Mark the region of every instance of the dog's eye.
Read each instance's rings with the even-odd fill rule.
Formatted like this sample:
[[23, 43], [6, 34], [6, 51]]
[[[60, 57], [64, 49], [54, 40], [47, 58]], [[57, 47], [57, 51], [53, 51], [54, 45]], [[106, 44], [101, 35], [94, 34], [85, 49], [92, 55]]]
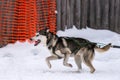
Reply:
[[37, 38], [39, 35], [36, 35]]

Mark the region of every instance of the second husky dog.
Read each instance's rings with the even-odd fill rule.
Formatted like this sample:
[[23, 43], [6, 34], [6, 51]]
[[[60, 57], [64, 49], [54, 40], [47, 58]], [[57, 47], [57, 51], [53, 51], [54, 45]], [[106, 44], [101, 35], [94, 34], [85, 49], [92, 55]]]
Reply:
[[[78, 68], [78, 70], [81, 70], [82, 68], [81, 64], [82, 60], [90, 69], [91, 74], [92, 73], [96, 70], [95, 69], [92, 64], [92, 59], [93, 61], [95, 53], [94, 50], [95, 50], [99, 52], [104, 52], [108, 50], [111, 46], [111, 43], [110, 43], [107, 45], [101, 48], [97, 47], [97, 44], [89, 41], [85, 39], [81, 38], [65, 37], [59, 37], [56, 35], [52, 33], [47, 29], [48, 30], [42, 30], [34, 37], [30, 39], [33, 40], [39, 40], [40, 42], [40, 36], [42, 35], [46, 36], [46, 44], [51, 53], [51, 56], [47, 57], [46, 60], [48, 67], [51, 68], [51, 64], [50, 62], [51, 60], [55, 60], [59, 59], [64, 58], [63, 63], [63, 65], [68, 67], [72, 67], [72, 64], [68, 63], [69, 57], [74, 57], [75, 62]], [[39, 43], [37, 42], [34, 44], [36, 45]]]

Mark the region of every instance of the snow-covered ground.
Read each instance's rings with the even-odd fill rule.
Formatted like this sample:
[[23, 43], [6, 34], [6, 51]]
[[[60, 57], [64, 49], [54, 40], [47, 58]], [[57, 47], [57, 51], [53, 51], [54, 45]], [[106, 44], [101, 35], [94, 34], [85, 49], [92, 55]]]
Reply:
[[[45, 58], [50, 55], [50, 54], [45, 45], [43, 44], [41, 44], [35, 47], [33, 43], [31, 44], [27, 42], [23, 43], [17, 42], [14, 44], [10, 44], [3, 48], [0, 48], [0, 80], [120, 80], [120, 49], [114, 48], [112, 48], [108, 51], [103, 54], [100, 54], [96, 52], [95, 59], [93, 62], [94, 67], [96, 68], [96, 72], [92, 74], [89, 72], [89, 68], [85, 66], [87, 65], [81, 64], [83, 65], [83, 69], [81, 73], [75, 72], [77, 71], [77, 67], [74, 62], [74, 59], [72, 58], [69, 59], [69, 62], [73, 64], [73, 68], [66, 67], [62, 65], [63, 60], [52, 61], [52, 69], [49, 69], [46, 64], [45, 62]], [[116, 33], [106, 30], [96, 30], [88, 28], [86, 29], [78, 30], [75, 28], [71, 29], [69, 29], [63, 32], [64, 31], [58, 31], [57, 35], [61, 36], [65, 35], [63, 36], [81, 37], [87, 39], [91, 40], [89, 41], [104, 43], [104, 44], [111, 43], [115, 45], [120, 45], [120, 35]]]

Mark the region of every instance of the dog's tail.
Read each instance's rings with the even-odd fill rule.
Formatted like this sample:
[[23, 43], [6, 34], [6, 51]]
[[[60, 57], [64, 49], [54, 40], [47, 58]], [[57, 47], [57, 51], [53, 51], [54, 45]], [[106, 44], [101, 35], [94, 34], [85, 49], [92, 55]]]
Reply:
[[96, 46], [95, 45], [95, 50], [101, 53], [109, 50], [111, 46], [111, 43], [110, 43], [105, 46], [101, 48], [100, 48]]

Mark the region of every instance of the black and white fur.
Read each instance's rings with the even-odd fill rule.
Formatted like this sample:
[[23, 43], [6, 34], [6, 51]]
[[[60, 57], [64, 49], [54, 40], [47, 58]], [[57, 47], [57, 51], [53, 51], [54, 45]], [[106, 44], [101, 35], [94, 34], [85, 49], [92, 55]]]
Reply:
[[[41, 36], [46, 36], [46, 44], [51, 53], [51, 56], [47, 57], [46, 60], [48, 67], [50, 68], [52, 67], [50, 61], [53, 60], [57, 60], [62, 58], [64, 59], [63, 61], [63, 65], [68, 67], [72, 67], [72, 64], [68, 63], [69, 57], [74, 57], [75, 62], [78, 68], [78, 70], [81, 70], [82, 68], [81, 63], [83, 62], [90, 68], [90, 72], [92, 73], [96, 70], [95, 69], [92, 64], [92, 59], [93, 61], [95, 53], [94, 50], [96, 50], [100, 52], [104, 52], [108, 50], [111, 46], [111, 44], [109, 44], [101, 48], [97, 47], [97, 44], [89, 41], [85, 39], [81, 38], [65, 37], [59, 37], [55, 34], [51, 33], [48, 29], [46, 30], [42, 30], [38, 33], [36, 33], [38, 34], [34, 37], [30, 39], [33, 40], [43, 39], [39, 36], [43, 35]], [[44, 39], [43, 41], [45, 41]]]

